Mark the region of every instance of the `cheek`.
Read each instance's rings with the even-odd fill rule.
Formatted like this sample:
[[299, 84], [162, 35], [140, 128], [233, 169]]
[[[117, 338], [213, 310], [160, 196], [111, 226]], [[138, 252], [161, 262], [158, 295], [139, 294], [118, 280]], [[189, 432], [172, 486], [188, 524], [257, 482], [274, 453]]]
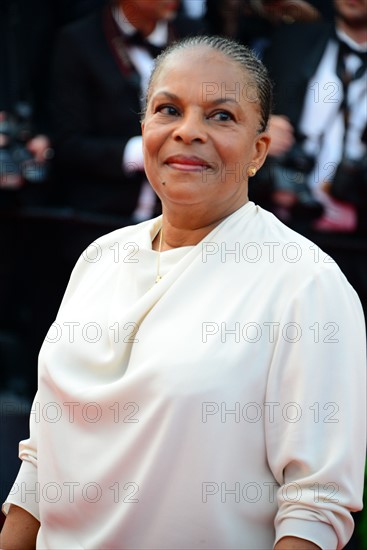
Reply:
[[158, 166], [159, 158], [159, 153], [161, 146], [161, 141], [154, 130], [149, 128], [145, 128], [144, 132], [143, 141], [143, 147], [144, 163], [146, 174], [150, 182], [153, 184], [157, 177], [157, 174], [159, 170]]
[[241, 184], [246, 181], [248, 176], [247, 171], [251, 164], [251, 161], [254, 156], [254, 148], [252, 140], [251, 143], [243, 137], [237, 136], [236, 139], [231, 140], [223, 138], [220, 143], [218, 142], [216, 147], [220, 165], [219, 168], [220, 170], [217, 175], [223, 185], [226, 183], [231, 187], [235, 184]]
[[[157, 134], [148, 127], [149, 128], [145, 128], [143, 139], [143, 149], [146, 160], [151, 160], [150, 156], [156, 155], [159, 148], [159, 146], [157, 138]], [[147, 157], [148, 154], [148, 159]]]
[[252, 144], [247, 143], [246, 140], [241, 139], [237, 138], [233, 140], [226, 140], [224, 137], [217, 145], [217, 151], [222, 165], [228, 165], [228, 167], [236, 165], [243, 166], [247, 165], [251, 156], [252, 152]]
[[170, 134], [170, 130], [164, 126], [160, 125], [152, 124], [145, 128], [143, 142], [143, 146], [144, 154], [146, 161], [150, 163], [150, 165], [158, 165], [167, 152], [167, 141], [169, 141]]

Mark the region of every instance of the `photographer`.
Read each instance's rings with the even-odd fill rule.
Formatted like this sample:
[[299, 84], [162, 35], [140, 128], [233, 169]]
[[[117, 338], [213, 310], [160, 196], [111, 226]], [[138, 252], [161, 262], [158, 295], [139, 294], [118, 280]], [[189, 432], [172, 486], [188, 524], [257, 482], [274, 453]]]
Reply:
[[[26, 206], [47, 206], [52, 198], [53, 191], [49, 193], [47, 184], [52, 178], [50, 162], [54, 155], [50, 109], [50, 76], [55, 35], [58, 29], [90, 12], [98, 6], [103, 4], [105, 0], [55, 0], [51, 2], [44, 0], [2, 0], [0, 4], [0, 149], [0, 205], [2, 209], [17, 205]], [[41, 184], [32, 187], [32, 183]]]
[[50, 138], [46, 135], [42, 134], [33, 135], [31, 121], [31, 109], [29, 104], [25, 103], [21, 103], [15, 106], [14, 112], [10, 113], [3, 111], [0, 112], [0, 190], [16, 190], [28, 183], [45, 183], [48, 177], [48, 161], [52, 159], [53, 155]]
[[[33, 391], [34, 365], [37, 357], [39, 344], [50, 319], [53, 301], [57, 302], [60, 298], [55, 293], [54, 285], [64, 281], [64, 272], [60, 253], [51, 263], [44, 251], [56, 245], [61, 226], [57, 218], [53, 218], [55, 195], [53, 163], [53, 134], [50, 113], [50, 71], [55, 33], [57, 29], [88, 12], [103, 0], [19, 0], [1, 0], [0, 5], [0, 245], [2, 255], [0, 265], [0, 362], [2, 366], [1, 381], [1, 390], [32, 395]], [[38, 299], [41, 291], [44, 297], [47, 292], [47, 299]]]
[[0, 203], [2, 207], [19, 204], [27, 205], [28, 201], [35, 202], [43, 202], [43, 185], [32, 188], [25, 184], [34, 183], [46, 184], [49, 176], [48, 162], [52, 157], [49, 118], [49, 52], [52, 39], [52, 11], [44, 0], [37, 0], [31, 3], [20, 0], [5, 0], [0, 7], [0, 45], [2, 53], [0, 63], [1, 84], [0, 89], [0, 186], [1, 196]]
[[367, 113], [367, 0], [357, 0], [352, 3], [345, 0], [334, 0], [335, 18], [333, 22], [297, 23], [282, 26], [273, 38], [272, 45], [267, 51], [264, 60], [269, 69], [275, 84], [275, 109], [270, 124], [272, 138], [270, 162], [262, 171], [267, 177], [252, 182], [250, 196], [282, 218], [287, 224], [309, 237], [338, 262], [357, 290], [367, 311], [367, 275], [362, 259], [367, 250], [366, 241], [367, 184], [365, 159], [367, 150], [366, 139]]
[[[341, 165], [359, 164], [366, 154], [367, 92], [366, 87], [367, 49], [367, 33], [366, 0], [359, 0], [352, 5], [345, 0], [334, 0], [335, 22], [329, 23], [296, 24], [282, 28], [274, 37], [272, 46], [266, 53], [265, 60], [276, 83], [275, 114], [270, 125], [273, 141], [271, 154], [275, 163], [284, 167], [292, 167], [305, 175], [302, 182], [307, 185], [310, 194], [323, 205], [323, 216], [310, 216], [311, 219], [318, 218], [317, 222], [312, 223], [313, 228], [322, 231], [352, 233], [361, 229], [362, 219], [358, 211], [362, 201], [354, 199], [354, 191], [342, 193], [335, 191], [333, 183], [335, 177], [340, 178]], [[298, 202], [297, 185], [293, 185], [293, 197], [283, 197], [283, 188], [280, 182], [275, 181], [273, 202], [283, 208]], [[292, 186], [292, 179], [283, 170], [284, 187], [288, 191]]]

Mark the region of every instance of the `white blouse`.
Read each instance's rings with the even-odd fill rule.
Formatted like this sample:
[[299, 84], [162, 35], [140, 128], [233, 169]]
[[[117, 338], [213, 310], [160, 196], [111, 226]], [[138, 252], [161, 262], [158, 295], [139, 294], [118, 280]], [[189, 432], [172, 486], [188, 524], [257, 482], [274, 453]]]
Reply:
[[158, 218], [108, 234], [89, 247], [76, 264], [57, 317], [44, 341], [39, 358], [39, 389], [32, 409], [30, 438], [19, 445], [23, 464], [7, 501], [22, 507], [41, 520], [36, 549], [262, 549], [270, 549], [282, 536], [291, 535], [311, 540], [322, 548], [343, 548], [354, 529], [350, 511], [361, 509], [365, 452], [365, 339], [363, 314], [356, 294], [334, 262], [315, 245], [291, 230], [269, 213], [249, 202], [222, 222], [198, 245], [161, 253], [162, 280], [155, 284], [158, 253], [151, 250], [151, 242], [162, 221]]

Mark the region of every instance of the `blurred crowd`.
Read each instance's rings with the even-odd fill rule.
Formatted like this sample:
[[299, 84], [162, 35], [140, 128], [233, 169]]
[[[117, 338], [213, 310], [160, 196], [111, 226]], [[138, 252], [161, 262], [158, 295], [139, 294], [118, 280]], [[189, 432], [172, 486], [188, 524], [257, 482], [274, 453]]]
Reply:
[[74, 263], [84, 248], [100, 235], [126, 224], [142, 221], [160, 213], [160, 204], [145, 178], [142, 154], [140, 123], [143, 96], [155, 56], [171, 41], [192, 34], [220, 34], [234, 38], [254, 49], [268, 67], [275, 85], [274, 113], [269, 126], [273, 144], [266, 165], [250, 183], [250, 198], [317, 243], [337, 261], [359, 294], [366, 312], [367, 280], [365, 260], [367, 228], [367, 170], [366, 161], [367, 125], [366, 69], [367, 61], [367, 0], [180, 0], [2, 0], [0, 7], [0, 229], [1, 260], [0, 271], [0, 359], [2, 363], [2, 388], [30, 398], [35, 391], [37, 352], [54, 317]]
[[2, 0], [0, 7], [0, 237], [0, 339], [1, 391], [31, 400], [36, 387], [37, 354], [58, 307], [74, 263], [83, 250], [100, 235], [124, 225], [145, 220], [160, 213], [160, 204], [145, 177], [142, 154], [140, 123], [142, 100], [154, 59], [166, 45], [183, 36], [198, 34], [218, 34], [232, 37], [254, 49], [268, 67], [275, 85], [274, 109], [270, 124], [272, 143], [268, 162], [250, 184], [250, 199], [269, 210], [294, 229], [311, 238], [338, 263], [360, 296], [365, 312], [367, 301], [367, 158], [367, 0], [206, 0]]

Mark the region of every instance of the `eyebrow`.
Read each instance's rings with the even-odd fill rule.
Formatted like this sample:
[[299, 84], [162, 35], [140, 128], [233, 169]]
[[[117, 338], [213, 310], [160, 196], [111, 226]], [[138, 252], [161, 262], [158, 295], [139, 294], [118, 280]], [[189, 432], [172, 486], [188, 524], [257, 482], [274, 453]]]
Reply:
[[[239, 103], [235, 100], [230, 98], [222, 97], [220, 98], [219, 98], [208, 101], [209, 104], [216, 105], [226, 103], [231, 103], [235, 105], [239, 105]], [[167, 97], [173, 100], [180, 101], [180, 99], [177, 95], [167, 91], [160, 91], [153, 95], [152, 99], [156, 99], [158, 97], [162, 95]]]
[[159, 96], [162, 95], [166, 96], [172, 99], [173, 100], [179, 100], [179, 97], [176, 95], [172, 93], [165, 91], [160, 91], [153, 95], [152, 99], [154, 99]]
[[238, 105], [238, 103], [236, 100], [229, 98], [223, 97], [225, 98], [219, 98], [211, 101], [209, 102], [215, 105], [223, 103], [232, 103], [236, 105]]

